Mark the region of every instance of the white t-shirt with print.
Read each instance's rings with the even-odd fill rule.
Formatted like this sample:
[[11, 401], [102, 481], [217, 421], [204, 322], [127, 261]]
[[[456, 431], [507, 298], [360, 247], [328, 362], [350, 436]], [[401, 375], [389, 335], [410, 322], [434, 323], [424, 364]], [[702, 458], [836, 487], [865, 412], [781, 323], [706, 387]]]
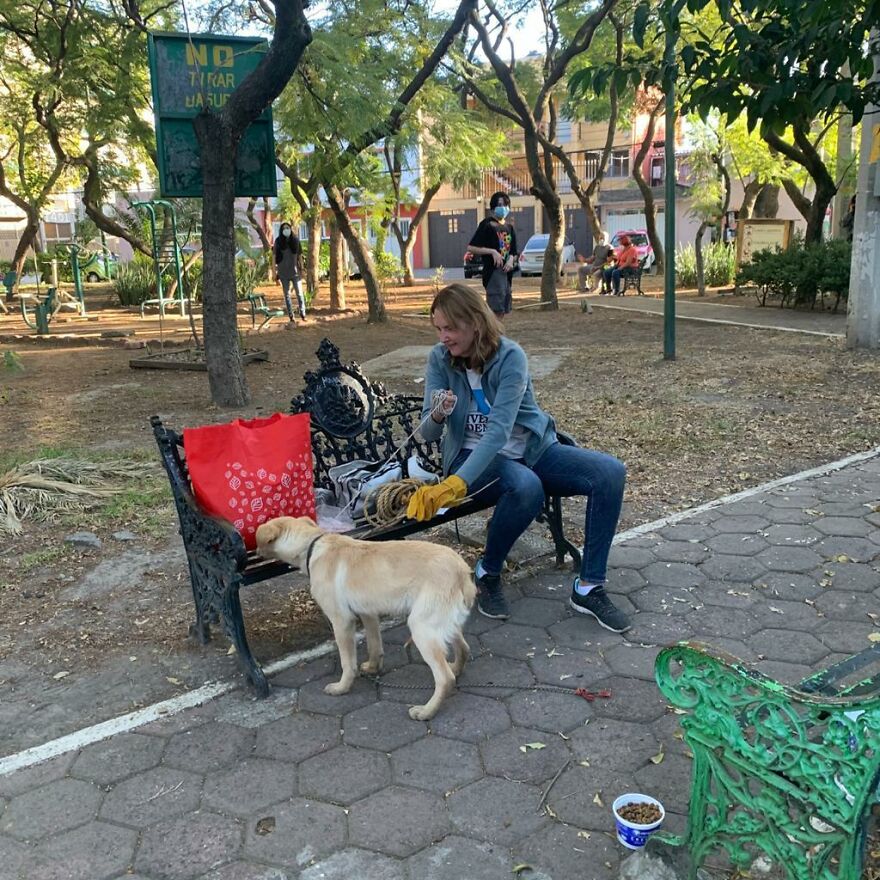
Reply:
[[[468, 368], [466, 371], [471, 390], [470, 401], [466, 420], [463, 447], [467, 449], [472, 449], [476, 447], [487, 429], [491, 407], [484, 394], [481, 383], [482, 373]], [[519, 459], [523, 458], [527, 444], [528, 432], [523, 426], [514, 425], [509, 440], [500, 451], [501, 456], [513, 459]]]

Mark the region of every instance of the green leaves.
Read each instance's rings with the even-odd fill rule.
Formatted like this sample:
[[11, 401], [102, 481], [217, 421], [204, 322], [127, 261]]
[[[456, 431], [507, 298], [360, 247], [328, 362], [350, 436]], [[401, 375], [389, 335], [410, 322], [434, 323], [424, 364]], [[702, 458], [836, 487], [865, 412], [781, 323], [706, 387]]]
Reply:
[[651, 10], [650, 4], [646, 2], [642, 2], [636, 8], [634, 14], [632, 35], [634, 41], [639, 48], [644, 48], [644, 43], [645, 35]]

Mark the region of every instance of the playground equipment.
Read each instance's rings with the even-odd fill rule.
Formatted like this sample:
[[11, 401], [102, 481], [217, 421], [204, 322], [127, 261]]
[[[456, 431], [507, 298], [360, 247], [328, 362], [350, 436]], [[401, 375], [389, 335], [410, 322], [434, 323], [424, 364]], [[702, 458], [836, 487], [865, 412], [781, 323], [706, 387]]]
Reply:
[[[147, 306], [157, 306], [161, 317], [165, 317], [165, 310], [168, 306], [179, 307], [181, 317], [185, 317], [188, 301], [184, 290], [181, 249], [179, 245], [175, 209], [168, 200], [151, 200], [131, 203], [135, 209], [142, 209], [146, 212], [150, 226], [153, 262], [156, 275], [157, 297], [146, 300], [141, 304], [141, 316], [144, 317], [144, 311]], [[169, 297], [165, 296], [165, 285], [169, 271], [176, 280], [176, 291], [174, 296]], [[163, 228], [160, 230], [157, 224], [157, 208], [163, 209], [165, 213]]]

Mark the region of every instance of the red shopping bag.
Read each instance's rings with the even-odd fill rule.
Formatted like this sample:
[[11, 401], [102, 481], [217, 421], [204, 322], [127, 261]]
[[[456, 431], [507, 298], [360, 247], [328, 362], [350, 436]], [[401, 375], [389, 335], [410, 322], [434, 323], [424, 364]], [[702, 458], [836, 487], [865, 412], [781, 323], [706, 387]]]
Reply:
[[195, 497], [205, 511], [228, 521], [240, 532], [248, 549], [255, 549], [255, 529], [262, 523], [279, 516], [308, 516], [315, 520], [314, 484], [309, 414], [294, 415], [276, 414], [270, 417], [250, 420], [236, 419], [230, 423], [186, 429], [183, 434], [186, 460]]

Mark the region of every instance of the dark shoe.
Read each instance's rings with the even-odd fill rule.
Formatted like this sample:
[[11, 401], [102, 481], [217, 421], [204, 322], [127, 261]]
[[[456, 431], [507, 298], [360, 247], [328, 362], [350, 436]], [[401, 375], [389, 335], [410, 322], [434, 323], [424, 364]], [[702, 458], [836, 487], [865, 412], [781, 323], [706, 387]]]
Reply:
[[510, 616], [508, 606], [503, 594], [503, 589], [500, 575], [485, 574], [481, 577], [474, 576], [477, 589], [477, 607], [479, 612], [485, 616], [494, 619], [506, 619]]
[[616, 607], [608, 596], [603, 586], [596, 586], [586, 595], [579, 595], [573, 587], [570, 599], [570, 605], [576, 612], [593, 616], [603, 627], [613, 632], [620, 633], [630, 630], [631, 624], [626, 614]]

